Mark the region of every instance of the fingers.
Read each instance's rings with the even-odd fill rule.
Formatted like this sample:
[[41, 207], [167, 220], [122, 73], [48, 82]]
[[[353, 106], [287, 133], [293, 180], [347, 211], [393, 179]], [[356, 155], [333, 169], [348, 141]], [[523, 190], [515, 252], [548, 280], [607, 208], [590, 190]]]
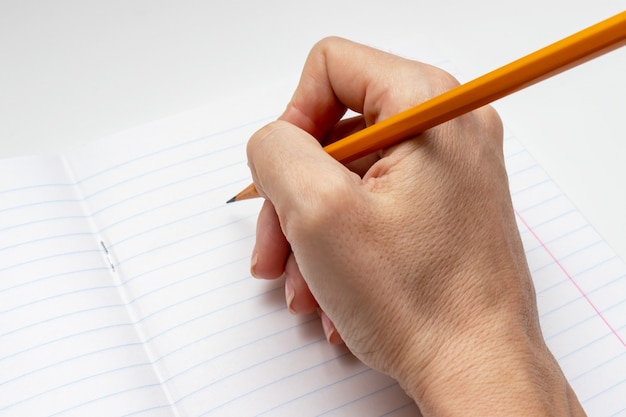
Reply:
[[288, 308], [291, 313], [296, 314], [310, 314], [320, 307], [310, 291], [308, 286], [298, 267], [297, 263], [293, 254], [291, 254], [288, 259], [285, 269], [285, 295]]
[[298, 221], [310, 219], [318, 213], [323, 213], [334, 208], [327, 207], [328, 201], [327, 194], [343, 190], [347, 196], [360, 186], [360, 178], [327, 154], [312, 136], [289, 123], [277, 121], [266, 126], [253, 135], [247, 146], [248, 159], [254, 183], [260, 194], [271, 201], [276, 210], [283, 231], [289, 242], [293, 244], [289, 231], [298, 226]]
[[251, 258], [251, 264], [250, 271], [253, 277], [269, 279], [277, 278], [283, 274], [287, 257], [290, 252], [290, 246], [281, 230], [279, 221], [272, 203], [266, 200], [263, 205], [259, 214], [257, 225], [255, 246]]
[[[249, 163], [255, 184], [260, 193], [269, 201], [264, 204], [260, 214], [257, 229], [257, 239], [251, 269], [255, 276], [274, 278], [285, 272], [285, 296], [290, 310], [294, 313], [308, 313], [318, 310], [319, 306], [308, 285], [291, 250], [301, 248], [300, 252], [313, 253], [308, 247], [324, 250], [324, 245], [311, 241], [309, 231], [327, 223], [319, 218], [334, 219], [346, 209], [344, 203], [359, 190], [361, 183], [360, 177], [352, 172], [328, 155], [314, 138], [302, 130], [286, 122], [277, 121], [260, 130], [249, 141], [247, 150]], [[329, 342], [335, 344], [343, 343], [342, 339], [334, 325], [325, 313], [320, 313], [325, 334]], [[333, 227], [320, 227], [332, 231]], [[308, 241], [303, 240], [304, 235], [308, 236]]]
[[286, 300], [289, 311], [293, 314], [309, 314], [316, 311], [320, 317], [324, 333], [327, 340], [330, 344], [343, 344], [344, 342], [334, 324], [325, 312], [318, 305], [298, 267], [297, 263], [292, 253], [287, 262], [285, 273], [285, 292]]
[[316, 311], [320, 317], [324, 333], [327, 340], [330, 344], [343, 344], [344, 342], [334, 324], [325, 312], [318, 305], [298, 267], [297, 263], [292, 253], [287, 262], [285, 273], [285, 292], [287, 305], [291, 313], [296, 314], [309, 314]]
[[339, 38], [327, 38], [316, 44], [310, 53], [304, 67], [300, 82], [287, 108], [280, 118], [305, 130], [321, 141], [327, 133], [341, 118], [348, 108], [364, 115], [366, 125], [370, 125], [453, 87], [459, 84], [449, 74], [428, 65], [408, 60], [371, 48]]
[[[304, 67], [300, 82], [286, 110], [281, 118], [300, 127], [320, 139], [331, 129], [344, 114], [347, 107], [362, 114], [369, 86], [374, 85], [378, 76], [372, 73], [381, 62], [377, 57], [380, 53], [374, 50], [340, 38], [327, 38], [316, 44], [310, 52]], [[367, 65], [374, 62], [378, 65]]]
[[327, 316], [325, 312], [321, 310], [318, 311], [322, 324], [323, 330], [325, 334], [327, 340], [330, 344], [334, 344], [336, 345], [345, 343], [344, 342], [331, 319]]
[[285, 296], [288, 309], [292, 314], [309, 314], [318, 310], [325, 335], [329, 343], [342, 345], [343, 341], [336, 328], [328, 316], [320, 309], [318, 304], [311, 292], [297, 264], [294, 254], [290, 251], [290, 247], [281, 230], [277, 215], [271, 202], [265, 201], [260, 212], [257, 224], [257, 237], [251, 263], [251, 272], [254, 277], [270, 279], [285, 275]]

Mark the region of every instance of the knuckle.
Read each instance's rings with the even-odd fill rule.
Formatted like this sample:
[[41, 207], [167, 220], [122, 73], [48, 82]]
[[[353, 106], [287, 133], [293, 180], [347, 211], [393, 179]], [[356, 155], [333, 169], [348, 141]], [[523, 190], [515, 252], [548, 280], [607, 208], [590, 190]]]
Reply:
[[311, 54], [315, 54], [320, 52], [324, 52], [330, 49], [333, 49], [337, 47], [341, 44], [348, 42], [347, 40], [336, 36], [329, 36], [323, 38], [316, 43], [311, 50]]
[[480, 124], [485, 130], [487, 137], [491, 138], [500, 146], [502, 145], [504, 128], [503, 123], [497, 111], [491, 106], [485, 106], [475, 111]]
[[451, 74], [444, 70], [440, 68], [431, 66], [428, 76], [431, 82], [431, 87], [432, 89], [431, 94], [433, 97], [442, 93], [450, 90], [459, 86], [460, 82]]
[[289, 123], [280, 121], [274, 121], [263, 127], [253, 134], [247, 144], [246, 151], [249, 166], [253, 180], [260, 194], [267, 197], [266, 193], [268, 190], [264, 187], [269, 183], [274, 183], [280, 174], [279, 168], [280, 164], [278, 161], [284, 152], [282, 144], [285, 142], [281, 140], [286, 134], [285, 132], [289, 127]]
[[280, 144], [283, 138], [288, 134], [287, 131], [290, 127], [289, 123], [278, 120], [269, 123], [255, 132], [249, 140], [246, 147], [246, 152], [249, 166], [254, 177], [257, 172], [257, 168], [262, 167], [270, 167], [274, 165], [277, 152], [278, 149], [282, 149]]
[[247, 144], [247, 153], [249, 157], [259, 151], [263, 151], [266, 147], [270, 146], [270, 141], [281, 133], [286, 127], [286, 123], [278, 120], [277, 121], [273, 121], [264, 126], [254, 133]]
[[317, 235], [326, 231], [336, 232], [337, 227], [341, 227], [344, 222], [346, 212], [351, 212], [350, 208], [352, 205], [349, 197], [353, 191], [346, 182], [339, 179], [335, 180], [329, 178], [317, 188], [301, 198], [296, 206], [292, 207], [292, 212], [285, 216], [286, 221], [284, 225], [286, 234], [297, 240], [307, 239], [313, 235]]

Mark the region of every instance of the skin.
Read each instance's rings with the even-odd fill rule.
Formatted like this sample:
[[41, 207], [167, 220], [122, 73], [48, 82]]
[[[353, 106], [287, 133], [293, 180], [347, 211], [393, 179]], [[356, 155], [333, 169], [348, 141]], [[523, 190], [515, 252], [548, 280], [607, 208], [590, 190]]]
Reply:
[[[458, 85], [454, 78], [437, 68], [387, 54], [337, 37], [320, 41], [309, 54], [299, 85], [281, 118], [255, 133], [248, 144], [248, 158], [255, 185], [266, 200], [259, 215], [251, 268], [253, 276], [269, 279], [285, 276], [286, 301], [293, 314], [318, 311], [329, 343], [344, 343], [361, 361], [395, 378], [415, 401], [424, 416], [487, 415], [581, 416], [585, 414], [544, 341], [540, 329], [533, 287], [512, 208], [502, 150], [502, 124], [492, 107], [485, 107], [345, 166], [328, 156], [320, 147], [353, 131], [386, 118]], [[341, 121], [347, 108], [362, 116]]]

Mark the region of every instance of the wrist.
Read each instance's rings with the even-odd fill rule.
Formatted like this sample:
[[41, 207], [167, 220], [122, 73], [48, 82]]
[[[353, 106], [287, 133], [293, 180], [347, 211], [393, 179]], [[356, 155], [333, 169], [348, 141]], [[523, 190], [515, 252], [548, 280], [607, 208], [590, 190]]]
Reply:
[[425, 417], [430, 416], [511, 416], [585, 416], [584, 412], [575, 395], [541, 337], [532, 337], [522, 331], [515, 333], [509, 329], [503, 329], [504, 337], [494, 337], [492, 326], [486, 335], [466, 334], [441, 345], [430, 361], [418, 370], [408, 370], [400, 380], [407, 391], [417, 403]]

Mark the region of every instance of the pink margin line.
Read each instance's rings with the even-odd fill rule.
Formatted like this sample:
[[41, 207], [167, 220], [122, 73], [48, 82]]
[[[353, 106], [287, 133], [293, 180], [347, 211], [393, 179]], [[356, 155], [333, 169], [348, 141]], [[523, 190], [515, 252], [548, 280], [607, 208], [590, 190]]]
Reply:
[[569, 273], [552, 252], [548, 248], [542, 240], [516, 209], [515, 211], [516, 215], [543, 248], [549, 255], [579, 292], [596, 313], [598, 316], [624, 347], [626, 347], [626, 343], [603, 315], [600, 311]]

